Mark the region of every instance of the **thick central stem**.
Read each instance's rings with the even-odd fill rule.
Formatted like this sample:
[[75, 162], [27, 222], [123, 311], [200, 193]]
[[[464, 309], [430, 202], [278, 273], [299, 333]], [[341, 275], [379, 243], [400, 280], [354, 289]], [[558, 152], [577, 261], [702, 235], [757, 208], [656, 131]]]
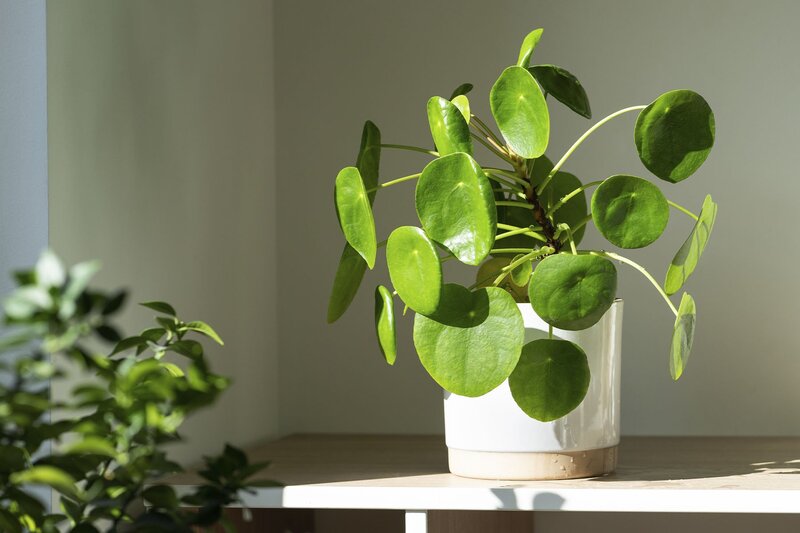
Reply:
[[547, 244], [554, 249], [556, 254], [561, 248], [561, 242], [555, 238], [555, 228], [547, 216], [545, 210], [540, 201], [535, 189], [527, 172], [526, 161], [520, 157], [515, 155], [513, 158], [512, 164], [518, 177], [524, 179], [528, 184], [525, 190], [526, 201], [533, 206], [532, 212], [535, 220], [542, 229], [542, 232], [547, 240]]

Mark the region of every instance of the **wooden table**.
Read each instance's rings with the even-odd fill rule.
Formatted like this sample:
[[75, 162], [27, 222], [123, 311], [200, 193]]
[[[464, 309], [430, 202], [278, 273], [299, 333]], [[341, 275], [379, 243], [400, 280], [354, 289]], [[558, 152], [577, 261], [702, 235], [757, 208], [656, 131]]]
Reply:
[[[405, 511], [405, 532], [424, 533], [430, 530], [451, 531], [460, 511], [567, 511], [717, 513], [800, 513], [800, 438], [716, 438], [628, 437], [623, 439], [620, 450], [620, 463], [616, 473], [606, 477], [563, 481], [521, 482], [475, 480], [457, 477], [447, 472], [446, 450], [442, 436], [296, 435], [247, 450], [252, 461], [272, 460], [273, 464], [263, 475], [286, 484], [281, 488], [263, 488], [245, 497], [245, 504], [252, 509], [391, 509]], [[171, 479], [170, 483], [180, 489], [187, 489], [197, 481], [193, 474], [185, 474]], [[434, 511], [451, 511], [447, 518], [428, 516]], [[448, 522], [450, 526], [432, 525], [431, 522]]]

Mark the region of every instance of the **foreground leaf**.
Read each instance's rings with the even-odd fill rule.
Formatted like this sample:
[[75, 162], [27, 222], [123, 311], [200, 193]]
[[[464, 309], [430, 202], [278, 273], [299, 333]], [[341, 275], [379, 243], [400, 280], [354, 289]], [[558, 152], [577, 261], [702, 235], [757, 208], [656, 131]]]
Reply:
[[523, 158], [537, 158], [544, 154], [549, 141], [550, 125], [549, 114], [545, 100], [541, 90], [531, 74], [523, 67], [513, 66], [505, 69], [492, 88], [490, 94], [490, 104], [492, 113], [499, 128], [509, 147]]
[[367, 265], [363, 258], [350, 245], [346, 243], [339, 261], [328, 305], [327, 316], [327, 322], [332, 323], [339, 319], [351, 304], [361, 284]]
[[581, 330], [590, 327], [599, 321], [614, 301], [616, 291], [617, 277], [616, 269], [610, 261], [602, 257], [590, 255], [575, 255], [562, 253], [547, 257], [539, 263], [532, 274], [529, 286], [529, 297], [534, 310], [543, 320], [557, 328], [568, 330]]
[[335, 190], [335, 201], [339, 223], [346, 240], [365, 260], [369, 268], [373, 268], [377, 250], [377, 242], [374, 221], [370, 202], [359, 170], [355, 167], [346, 167], [340, 171], [336, 179]]
[[590, 370], [586, 354], [580, 347], [569, 341], [553, 339], [539, 339], [526, 344], [523, 348], [519, 362], [509, 378], [509, 385], [512, 396], [519, 407], [529, 416], [542, 422], [549, 422], [563, 417], [580, 405], [587, 393], [590, 381]]
[[452, 102], [441, 97], [434, 96], [427, 102], [427, 113], [430, 130], [437, 150], [441, 156], [447, 155], [452, 153], [461, 152], [472, 154], [472, 142], [468, 125], [460, 109]]
[[9, 478], [12, 484], [19, 485], [47, 485], [61, 493], [75, 499], [80, 499], [79, 491], [76, 485], [75, 479], [63, 470], [54, 466], [46, 465], [38, 465], [23, 471], [13, 473]]
[[578, 114], [588, 119], [592, 116], [588, 97], [579, 80], [567, 70], [555, 65], [534, 65], [529, 70], [542, 87], [545, 93], [549, 94]]
[[481, 396], [500, 385], [509, 375], [517, 364], [524, 339], [524, 327], [522, 317], [513, 298], [502, 289], [491, 287], [471, 292], [460, 285], [448, 284], [444, 287], [439, 309], [429, 317], [419, 314], [415, 316], [413, 337], [416, 349], [423, 366], [438, 384], [450, 392], [464, 396], [473, 397]]
[[713, 228], [717, 213], [717, 205], [713, 201], [710, 195], [706, 195], [703, 206], [697, 221], [690, 234], [672, 260], [667, 272], [665, 282], [665, 290], [669, 296], [679, 291], [689, 277], [694, 271], [702, 254], [706, 247]]
[[458, 108], [467, 124], [469, 124], [471, 116], [470, 104], [467, 96], [463, 95], [459, 95], [451, 99], [451, 102]]
[[688, 293], [684, 293], [681, 300], [674, 326], [671, 348], [670, 359], [670, 369], [671, 375], [674, 380], [678, 380], [685, 369], [692, 349], [696, 320], [696, 306], [694, 300]]
[[377, 286], [375, 293], [375, 322], [376, 332], [380, 348], [385, 360], [390, 365], [394, 365], [396, 358], [396, 332], [392, 293], [385, 286]]
[[658, 239], [666, 227], [669, 219], [670, 210], [666, 199], [660, 189], [645, 179], [627, 175], [616, 175], [608, 178], [597, 188], [592, 198], [592, 218], [595, 225], [603, 236], [614, 245], [628, 249], [645, 247]]
[[416, 210], [426, 234], [449, 249], [461, 262], [471, 265], [478, 265], [489, 253], [493, 245], [496, 229], [496, 207], [490, 183], [475, 160], [466, 153], [454, 153], [434, 160], [425, 167], [418, 181], [416, 189]]
[[675, 90], [663, 94], [641, 112], [637, 120], [634, 134], [637, 150], [642, 163], [655, 175], [664, 180], [675, 183], [687, 178], [697, 170], [707, 158], [713, 146], [715, 133], [715, 122], [713, 112], [701, 95], [689, 90]]
[[410, 226], [403, 226], [393, 230], [388, 239], [386, 249], [387, 264], [392, 284], [403, 302], [417, 313], [428, 315], [434, 312], [438, 306], [441, 294], [442, 282], [441, 264], [434, 245], [422, 229]]

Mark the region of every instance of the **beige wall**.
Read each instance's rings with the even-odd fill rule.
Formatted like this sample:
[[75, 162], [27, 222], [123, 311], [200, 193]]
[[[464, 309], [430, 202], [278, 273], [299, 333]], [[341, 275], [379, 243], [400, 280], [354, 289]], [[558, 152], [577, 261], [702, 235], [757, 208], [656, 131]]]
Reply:
[[[202, 318], [216, 327], [228, 344], [211, 350], [214, 369], [233, 378], [234, 384], [217, 406], [190, 421], [185, 432], [189, 439], [181, 454], [189, 459], [218, 449], [225, 440], [240, 444], [276, 435], [278, 421], [275, 282], [275, 210], [272, 24], [271, 1], [218, 2], [211, 0], [158, 1], [54, 0], [48, 3], [50, 186], [50, 244], [70, 261], [99, 257], [104, 263], [101, 281], [108, 286], [127, 285], [133, 289], [132, 302], [159, 299], [170, 300], [187, 319]], [[148, 325], [151, 313], [133, 308], [125, 314], [125, 329], [137, 331]]]

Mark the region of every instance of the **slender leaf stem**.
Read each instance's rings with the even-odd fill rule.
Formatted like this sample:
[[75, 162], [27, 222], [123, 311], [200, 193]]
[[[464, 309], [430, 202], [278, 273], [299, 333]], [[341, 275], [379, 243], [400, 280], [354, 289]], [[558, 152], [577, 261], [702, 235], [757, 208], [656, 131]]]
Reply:
[[522, 188], [514, 182], [509, 181], [505, 179], [501, 176], [497, 176], [492, 173], [488, 172], [484, 172], [488, 179], [489, 179], [507, 187], [511, 190], [518, 193], [523, 194], [524, 192]]
[[476, 134], [471, 132], [471, 136], [482, 144], [493, 153], [498, 157], [509, 163], [511, 162], [510, 158], [506, 155], [499, 151], [493, 146], [487, 142], [484, 138]]
[[612, 252], [596, 251], [591, 251], [589, 254], [608, 258], [619, 261], [632, 267], [637, 270], [648, 279], [661, 295], [675, 316], [678, 317], [678, 311], [664, 290], [661, 286], [646, 269], [637, 263], [623, 256]]
[[510, 253], [514, 253], [518, 254], [523, 253], [530, 253], [536, 251], [535, 249], [531, 248], [494, 248], [489, 251], [493, 254]]
[[668, 204], [674, 208], [682, 212], [695, 220], [695, 221], [699, 220], [699, 216], [694, 214], [693, 212], [672, 201], [668, 200], [667, 199]]
[[613, 113], [602, 119], [590, 128], [573, 144], [556, 164], [546, 178], [537, 188], [537, 194], [540, 194], [550, 182], [555, 174], [556, 174], [571, 155], [591, 134], [608, 122], [619, 116], [628, 112], [645, 109], [648, 106], [641, 105], [626, 108]]
[[381, 144], [380, 147], [385, 148], [395, 149], [425, 153], [432, 156], [436, 157], [440, 156], [438, 152], [419, 147], [409, 145], [395, 144]]
[[377, 187], [369, 189], [366, 192], [368, 193], [376, 191], [379, 189], [385, 188], [397, 184], [414, 179], [420, 178], [421, 173], [414, 174], [395, 179], [378, 185]]
[[490, 173], [499, 174], [510, 179], [523, 186], [527, 186], [530, 184], [525, 180], [520, 178], [517, 174], [512, 171], [497, 168], [489, 167], [484, 167], [483, 170]]
[[564, 196], [555, 204], [547, 211], [546, 216], [550, 217], [568, 201], [588, 188], [601, 184], [604, 180], [597, 180], [583, 185]]
[[499, 206], [516, 207], [523, 208], [531, 210], [535, 208], [533, 205], [521, 202], [499, 200], [494, 203]]
[[535, 226], [525, 227], [519, 227], [498, 223], [497, 225], [498, 229], [504, 229], [508, 230], [507, 232], [497, 235], [495, 240], [498, 240], [519, 234], [526, 235], [546, 243], [547, 241], [545, 236], [537, 232], [540, 228]]
[[581, 228], [585, 226], [588, 222], [592, 220], [592, 215], [588, 213], [582, 220], [578, 222], [572, 230], [574, 232], [578, 231]]
[[471, 115], [472, 119], [474, 120], [476, 124], [480, 126], [488, 135], [491, 138], [499, 145], [503, 144], [498, 135], [494, 133], [492, 129], [478, 117], [472, 113]]
[[501, 273], [493, 282], [493, 286], [498, 286], [513, 270], [513, 269], [527, 261], [533, 260], [541, 256], [552, 254], [556, 250], [553, 248], [548, 246], [544, 246], [532, 251], [513, 261], [501, 269]]

